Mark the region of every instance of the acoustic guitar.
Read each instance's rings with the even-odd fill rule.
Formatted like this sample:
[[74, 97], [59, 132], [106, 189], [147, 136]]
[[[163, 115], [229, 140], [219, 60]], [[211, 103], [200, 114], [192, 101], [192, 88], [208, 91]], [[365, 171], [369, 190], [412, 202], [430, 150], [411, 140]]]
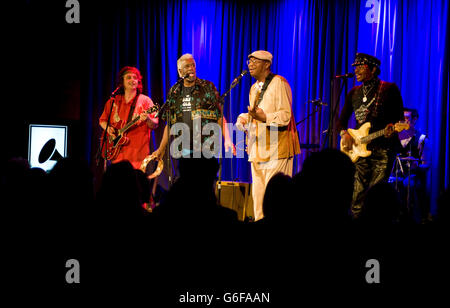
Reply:
[[340, 145], [340, 150], [350, 157], [352, 162], [356, 162], [359, 157], [368, 157], [373, 153], [369, 150], [367, 150], [367, 145], [373, 140], [386, 134], [386, 132], [394, 132], [392, 131], [400, 132], [404, 130], [409, 129], [409, 124], [405, 123], [388, 124], [385, 128], [376, 132], [369, 134], [371, 126], [370, 122], [367, 122], [358, 129], [348, 129], [347, 131], [354, 140], [353, 144], [351, 149], [345, 151], [343, 144], [343, 138], [341, 138]]
[[[116, 137], [114, 137], [108, 134], [106, 138], [104, 139], [104, 134], [108, 133], [104, 130], [101, 138], [101, 142], [105, 140], [105, 144], [102, 148], [101, 155], [106, 160], [114, 160], [118, 155], [120, 153], [121, 147], [129, 142], [129, 140], [125, 133], [138, 122], [140, 117], [136, 116], [134, 119], [129, 122], [122, 128], [117, 130]], [[155, 105], [148, 109], [144, 111], [143, 114], [149, 114], [155, 112], [159, 110], [159, 106]]]

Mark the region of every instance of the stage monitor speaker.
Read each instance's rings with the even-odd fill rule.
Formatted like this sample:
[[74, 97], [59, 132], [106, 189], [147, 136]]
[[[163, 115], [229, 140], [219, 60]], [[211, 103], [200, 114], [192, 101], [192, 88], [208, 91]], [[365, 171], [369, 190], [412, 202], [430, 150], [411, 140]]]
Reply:
[[[251, 184], [244, 182], [237, 182], [221, 181], [221, 188], [220, 197], [219, 201], [222, 206], [229, 208], [237, 212], [239, 220], [243, 221], [247, 218], [248, 219], [253, 219], [253, 204], [251, 194]], [[216, 195], [219, 199], [218, 188], [218, 182], [216, 185]]]

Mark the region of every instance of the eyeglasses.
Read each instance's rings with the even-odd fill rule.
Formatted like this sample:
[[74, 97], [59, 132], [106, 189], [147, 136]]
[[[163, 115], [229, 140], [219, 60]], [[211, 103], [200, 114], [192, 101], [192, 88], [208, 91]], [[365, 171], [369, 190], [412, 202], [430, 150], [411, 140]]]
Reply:
[[255, 58], [251, 58], [246, 61], [247, 65], [250, 65], [250, 63], [252, 64], [256, 64], [264, 61], [262, 60], [260, 60]]

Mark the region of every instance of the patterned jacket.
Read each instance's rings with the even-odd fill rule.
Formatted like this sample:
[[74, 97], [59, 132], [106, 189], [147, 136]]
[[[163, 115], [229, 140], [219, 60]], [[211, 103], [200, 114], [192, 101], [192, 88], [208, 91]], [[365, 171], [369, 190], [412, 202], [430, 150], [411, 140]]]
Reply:
[[[202, 127], [208, 123], [212, 122], [217, 123], [221, 116], [220, 97], [216, 88], [212, 82], [197, 78], [195, 82], [194, 89], [192, 93], [193, 98], [192, 115], [192, 120], [201, 115], [201, 123]], [[172, 125], [178, 122], [183, 122], [182, 99], [182, 85], [176, 83], [169, 91], [168, 98], [167, 98], [170, 110], [170, 115], [171, 119], [170, 124]], [[167, 120], [167, 113], [163, 113], [162, 119]]]

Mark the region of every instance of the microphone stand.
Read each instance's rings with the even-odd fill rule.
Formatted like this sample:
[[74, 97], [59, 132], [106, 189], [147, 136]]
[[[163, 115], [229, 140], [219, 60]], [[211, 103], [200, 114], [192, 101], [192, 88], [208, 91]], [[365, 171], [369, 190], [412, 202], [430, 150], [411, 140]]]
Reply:
[[[222, 125], [222, 131], [224, 128], [223, 129], [224, 107], [224, 103], [225, 98], [236, 85], [240, 82], [241, 78], [238, 77], [237, 79], [233, 81], [230, 87], [219, 99], [222, 105], [221, 115]], [[221, 191], [222, 171], [222, 153], [220, 153], [219, 158], [219, 173], [217, 185], [218, 195], [218, 199], [220, 203]], [[233, 181], [233, 158], [231, 158], [231, 177]], [[223, 132], [222, 133], [225, 139], [225, 133]], [[231, 108], [231, 104], [229, 107]], [[233, 151], [233, 149], [230, 150]]]
[[340, 79], [333, 76], [331, 80], [331, 87], [330, 91], [331, 105], [329, 109], [329, 127], [328, 127], [326, 135], [323, 142], [322, 147], [323, 148], [328, 138], [328, 147], [334, 148], [332, 144], [333, 144], [334, 130], [334, 120], [339, 103], [341, 94], [344, 87], [347, 83], [347, 78], [344, 78], [344, 83], [343, 81], [342, 85], [339, 90], [337, 100], [335, 99], [334, 94], [334, 86], [335, 88], [334, 80], [336, 79]]
[[[171, 125], [169, 97], [166, 100], [160, 108], [158, 112], [158, 117], [162, 114], [164, 109], [166, 109], [166, 114], [168, 133], [168, 141], [166, 147], [166, 156], [168, 172], [168, 182], [169, 180], [168, 186], [169, 190], [172, 185], [173, 181], [172, 177], [173, 175], [173, 166], [172, 161], [170, 157], [170, 137]], [[175, 85], [179, 84], [178, 85], [178, 87], [181, 87], [181, 82], [184, 81], [184, 78], [180, 78], [176, 83]], [[177, 90], [176, 88], [174, 92]], [[163, 135], [164, 137], [164, 133], [163, 131]]]
[[[105, 147], [104, 152], [104, 158], [107, 154], [107, 149], [105, 146], [108, 133], [108, 129], [110, 125], [110, 119], [113, 107], [115, 100], [115, 95], [111, 95], [110, 97], [111, 101], [111, 105], [110, 110], [108, 116], [107, 124], [105, 128], [105, 132], [102, 139], [101, 143], [96, 155], [96, 163], [98, 167], [101, 156], [100, 152], [101, 153], [103, 149], [103, 147]], [[104, 161], [104, 173], [106, 170], [107, 159], [105, 158]]]
[[[309, 119], [309, 118], [320, 110], [322, 106], [328, 106], [325, 104], [321, 104], [323, 103], [321, 99], [319, 99], [317, 103], [313, 102], [314, 108], [312, 112], [308, 114], [305, 118], [301, 120], [296, 123], [296, 126], [300, 125], [301, 123]], [[318, 148], [321, 146], [314, 144], [300, 144], [300, 147], [305, 149], [309, 149]], [[297, 134], [299, 134], [299, 130], [297, 130]]]
[[[315, 109], [303, 119], [297, 122], [296, 125], [297, 126], [306, 120], [314, 114], [319, 111], [322, 106], [322, 104], [318, 103], [314, 103], [314, 107]], [[320, 102], [322, 102], [321, 99]], [[326, 106], [325, 104], [324, 106]]]

